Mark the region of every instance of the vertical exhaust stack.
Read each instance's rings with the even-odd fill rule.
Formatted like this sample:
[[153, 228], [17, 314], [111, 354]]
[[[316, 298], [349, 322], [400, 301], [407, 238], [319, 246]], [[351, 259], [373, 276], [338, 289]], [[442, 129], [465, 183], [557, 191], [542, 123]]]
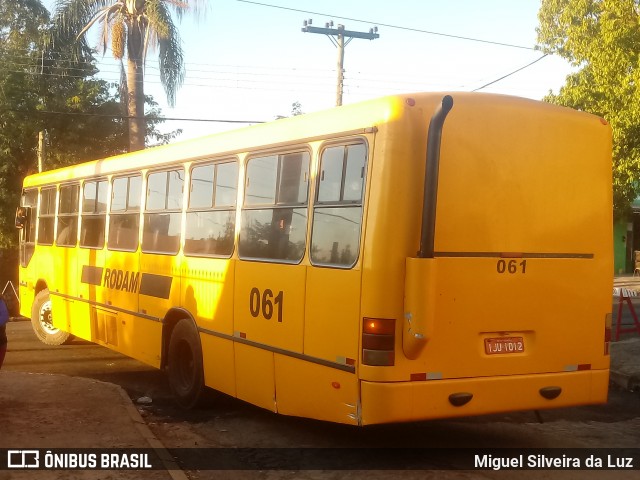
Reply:
[[422, 223], [422, 227], [420, 247], [418, 254], [418, 258], [434, 258], [434, 247], [438, 180], [441, 142], [442, 133], [444, 122], [453, 105], [453, 98], [447, 94], [442, 100], [441, 105], [437, 107], [430, 122], [428, 134], [424, 193]]
[[434, 249], [438, 180], [441, 139], [444, 122], [453, 105], [453, 97], [446, 95], [432, 116], [428, 131], [425, 180], [420, 248], [416, 258], [406, 258], [404, 318], [402, 339], [404, 355], [410, 359], [417, 358], [429, 339], [434, 323], [436, 269]]

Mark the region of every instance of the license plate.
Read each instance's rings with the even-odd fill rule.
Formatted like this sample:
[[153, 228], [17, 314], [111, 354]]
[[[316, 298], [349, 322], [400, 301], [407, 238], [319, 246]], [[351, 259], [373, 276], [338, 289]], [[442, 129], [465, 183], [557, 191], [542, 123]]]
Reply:
[[500, 354], [524, 353], [524, 344], [523, 337], [499, 337], [497, 338], [487, 338], [484, 340], [485, 346], [485, 352], [487, 355]]

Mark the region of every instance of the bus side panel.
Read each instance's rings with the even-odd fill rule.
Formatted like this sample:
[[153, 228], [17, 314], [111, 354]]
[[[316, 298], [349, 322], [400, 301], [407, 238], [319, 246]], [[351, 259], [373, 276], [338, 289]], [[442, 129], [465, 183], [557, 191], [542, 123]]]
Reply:
[[308, 267], [307, 275], [306, 312], [304, 335], [304, 353], [310, 356], [344, 364], [347, 359], [358, 360], [360, 291], [361, 287], [361, 270], [344, 270], [329, 268]]
[[248, 402], [271, 411], [277, 412], [275, 393], [274, 356], [272, 352], [251, 346], [239, 343], [235, 343], [234, 347], [235, 353], [235, 365], [237, 397]]
[[303, 332], [305, 309], [304, 301], [305, 297], [306, 269], [305, 265], [293, 265], [239, 261], [236, 266], [234, 306], [234, 334], [253, 342], [298, 353], [303, 352]]
[[232, 340], [214, 336], [217, 334], [233, 336], [233, 294], [236, 262], [230, 259], [221, 259], [184, 257], [182, 272], [182, 306], [194, 317], [199, 328], [201, 337], [205, 383], [209, 387], [236, 397], [235, 380], [234, 349]]
[[52, 258], [54, 266], [53, 275], [51, 279], [49, 287], [50, 291], [54, 291], [72, 296], [77, 296], [78, 282], [75, 273], [77, 270], [77, 249], [73, 247], [55, 246], [57, 247], [50, 247], [54, 253]]
[[276, 354], [275, 359], [277, 403], [278, 413], [354, 425], [358, 423], [357, 407], [359, 391], [357, 375], [291, 357]]
[[203, 357], [204, 377], [205, 385], [213, 389], [232, 396], [237, 396], [236, 385], [236, 371], [234, 361], [234, 343], [227, 339], [220, 338], [204, 332], [200, 334]]
[[[76, 249], [77, 259], [76, 281], [78, 282], [78, 295], [81, 300], [74, 303], [74, 314], [70, 319], [70, 333], [81, 338], [105, 345], [114, 348], [118, 346], [116, 320], [106, 320], [102, 314], [102, 309], [96, 312], [96, 303], [104, 304], [104, 297], [102, 284], [104, 273], [104, 250], [82, 248]], [[107, 326], [107, 322], [112, 324]]]
[[233, 335], [233, 317], [234, 309], [233, 300], [234, 292], [235, 266], [236, 262], [229, 259], [215, 259], [184, 257], [183, 262], [182, 296], [181, 304], [194, 318], [200, 328], [227, 335]]

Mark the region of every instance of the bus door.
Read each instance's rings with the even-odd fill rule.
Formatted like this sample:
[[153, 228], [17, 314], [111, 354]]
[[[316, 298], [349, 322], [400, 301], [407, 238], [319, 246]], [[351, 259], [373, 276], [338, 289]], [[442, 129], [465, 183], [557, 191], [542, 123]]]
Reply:
[[302, 354], [305, 307], [306, 266], [301, 264], [305, 255], [308, 214], [308, 197], [310, 154], [305, 148], [284, 153], [248, 158], [246, 169], [244, 203], [242, 208], [239, 244], [239, 261], [235, 271], [234, 326], [237, 397], [276, 412], [275, 392], [277, 361], [288, 356]]

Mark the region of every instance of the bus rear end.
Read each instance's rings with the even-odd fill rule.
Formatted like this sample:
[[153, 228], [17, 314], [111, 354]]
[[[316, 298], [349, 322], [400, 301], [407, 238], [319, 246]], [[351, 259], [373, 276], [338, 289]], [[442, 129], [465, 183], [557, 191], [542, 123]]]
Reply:
[[397, 118], [377, 140], [377, 152], [387, 151], [384, 159], [374, 157], [373, 167], [387, 172], [372, 179], [363, 269], [361, 396], [363, 424], [473, 415], [520, 410], [535, 410], [607, 402], [612, 279], [612, 222], [611, 133], [606, 121], [592, 115], [538, 102], [493, 95], [454, 94], [450, 97], [426, 95], [408, 99], [397, 108]]

